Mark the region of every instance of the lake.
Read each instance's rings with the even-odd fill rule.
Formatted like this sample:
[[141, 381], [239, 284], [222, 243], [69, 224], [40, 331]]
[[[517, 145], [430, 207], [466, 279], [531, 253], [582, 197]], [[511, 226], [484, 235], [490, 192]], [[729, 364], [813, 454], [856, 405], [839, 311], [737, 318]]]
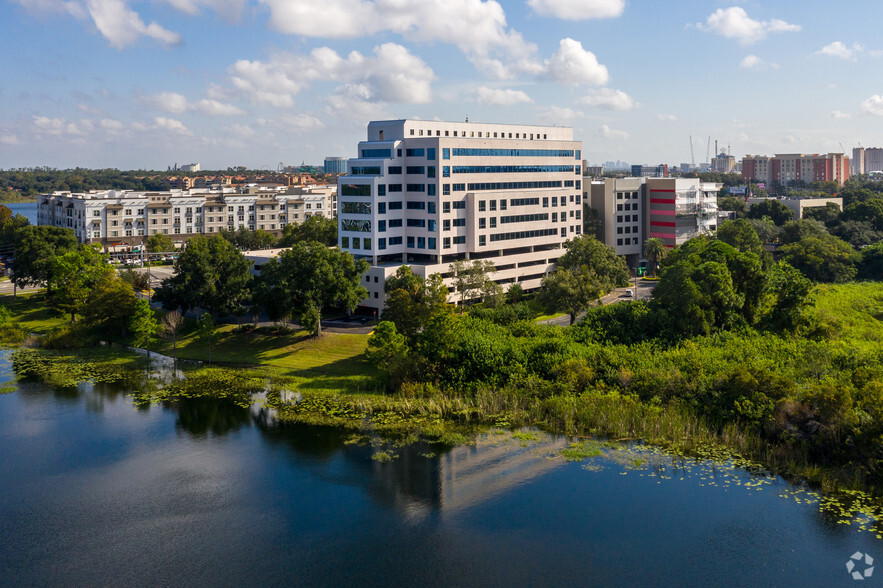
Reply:
[[[495, 428], [468, 446], [445, 448], [417, 445], [394, 448], [391, 462], [372, 459], [380, 448], [352, 442], [350, 431], [279, 423], [258, 404], [249, 409], [215, 399], [191, 399], [136, 409], [124, 388], [83, 384], [76, 389], [56, 389], [37, 382], [18, 382], [10, 393], [0, 395], [0, 585], [242, 586], [271, 584], [365, 586], [535, 585], [650, 586], [855, 586], [845, 564], [863, 572], [869, 567], [862, 556], [883, 557], [883, 540], [822, 515], [811, 493], [784, 480], [713, 462], [677, 463], [658, 452], [640, 446], [604, 449], [604, 455], [579, 462], [567, 462], [558, 455], [572, 440], [533, 432], [517, 434]], [[0, 353], [0, 381], [12, 379], [7, 352]], [[867, 583], [883, 582], [883, 569]]]
[[20, 214], [26, 217], [31, 225], [37, 225], [37, 202], [25, 202], [23, 203], [15, 203], [3, 204], [11, 210], [13, 214]]

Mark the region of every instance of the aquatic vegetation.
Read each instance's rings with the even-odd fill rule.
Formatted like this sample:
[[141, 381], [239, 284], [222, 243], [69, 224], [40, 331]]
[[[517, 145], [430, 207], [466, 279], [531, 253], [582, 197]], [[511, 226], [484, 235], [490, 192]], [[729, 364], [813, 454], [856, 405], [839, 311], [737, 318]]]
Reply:
[[579, 461], [603, 455], [602, 445], [596, 441], [590, 440], [571, 444], [566, 448], [562, 449], [560, 453], [563, 458], [568, 461]]

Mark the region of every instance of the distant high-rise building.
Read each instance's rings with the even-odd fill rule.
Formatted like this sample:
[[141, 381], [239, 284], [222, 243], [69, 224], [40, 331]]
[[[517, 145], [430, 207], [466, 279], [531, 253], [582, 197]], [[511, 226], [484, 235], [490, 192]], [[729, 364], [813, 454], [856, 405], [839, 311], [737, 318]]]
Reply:
[[712, 167], [713, 171], [721, 173], [731, 173], [736, 166], [736, 162], [735, 157], [722, 152], [712, 159]]
[[862, 174], [883, 171], [883, 148], [860, 148], [853, 148], [853, 157], [851, 171], [854, 174]]
[[792, 182], [801, 181], [808, 183], [819, 181], [831, 181], [842, 185], [850, 176], [849, 158], [842, 153], [809, 154], [777, 154], [773, 156], [758, 156], [746, 155], [742, 161], [742, 179], [747, 182], [752, 181], [786, 185]]
[[669, 175], [668, 164], [661, 164], [656, 166], [634, 165], [631, 166], [631, 177], [651, 177], [653, 178], [666, 177]]
[[348, 170], [347, 165], [347, 159], [343, 157], [326, 157], [324, 161], [324, 172], [327, 174], [346, 174]]

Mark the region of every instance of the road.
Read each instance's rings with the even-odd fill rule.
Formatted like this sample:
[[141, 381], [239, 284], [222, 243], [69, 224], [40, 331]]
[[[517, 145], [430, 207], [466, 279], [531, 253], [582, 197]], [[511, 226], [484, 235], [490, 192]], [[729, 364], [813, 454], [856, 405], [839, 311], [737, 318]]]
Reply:
[[[648, 300], [652, 298], [652, 293], [657, 283], [656, 281], [649, 281], [641, 279], [637, 280], [637, 289], [636, 296], [627, 296], [628, 291], [635, 291], [635, 281], [632, 279], [630, 286], [616, 289], [601, 298], [601, 305], [607, 305], [622, 302], [628, 302], [636, 299], [641, 300]], [[570, 324], [568, 315], [547, 320], [543, 323], [563, 326], [567, 326]]]

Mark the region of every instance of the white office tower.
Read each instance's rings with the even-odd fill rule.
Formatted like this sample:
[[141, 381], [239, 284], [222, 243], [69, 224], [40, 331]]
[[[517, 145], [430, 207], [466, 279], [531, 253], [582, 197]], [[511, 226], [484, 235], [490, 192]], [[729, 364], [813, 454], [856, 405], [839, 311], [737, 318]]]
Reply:
[[562, 254], [565, 241], [582, 233], [581, 142], [573, 140], [572, 128], [408, 120], [369, 122], [367, 141], [359, 142], [357, 158], [349, 160], [349, 175], [339, 179], [339, 247], [372, 263], [363, 283], [370, 295], [361, 304], [380, 309], [384, 304], [384, 281], [402, 265], [409, 265], [415, 274], [426, 277], [434, 273], [447, 274], [451, 263], [459, 259], [489, 259], [498, 269], [492, 278], [505, 288], [515, 281], [528, 290], [536, 287]]

